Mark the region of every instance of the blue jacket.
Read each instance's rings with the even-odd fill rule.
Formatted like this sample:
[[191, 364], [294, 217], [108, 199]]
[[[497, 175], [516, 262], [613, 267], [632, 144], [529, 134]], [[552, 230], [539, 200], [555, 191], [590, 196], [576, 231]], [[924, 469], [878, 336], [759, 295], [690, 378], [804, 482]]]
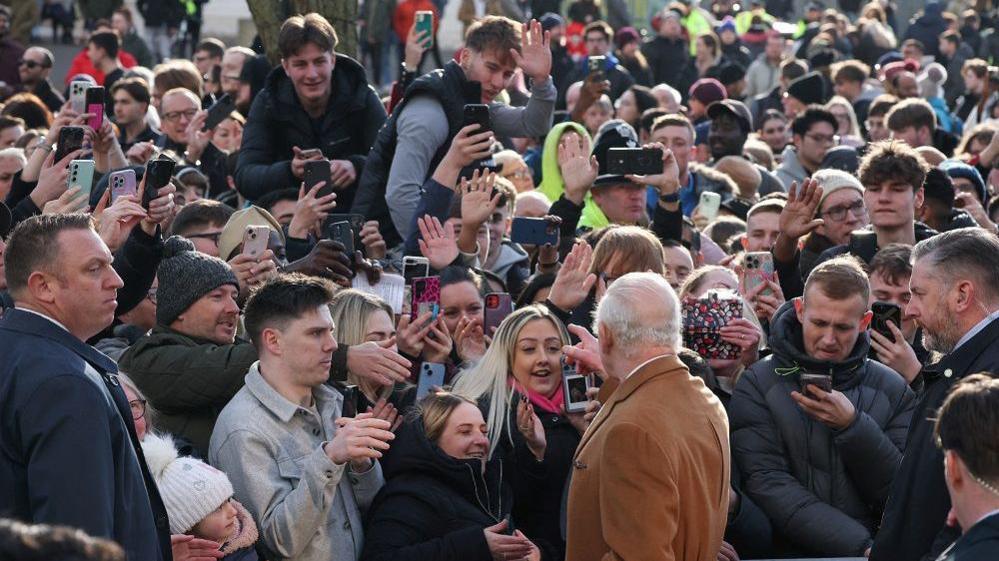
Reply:
[[[12, 308], [0, 321], [0, 504], [0, 514], [34, 523], [60, 524], [82, 529], [90, 535], [114, 540], [124, 548], [129, 561], [156, 561], [172, 559], [167, 515], [139, 446], [126, 397], [116, 379], [117, 367], [113, 361], [47, 319], [27, 311]], [[85, 372], [87, 363], [99, 374], [101, 381], [90, 378]]]

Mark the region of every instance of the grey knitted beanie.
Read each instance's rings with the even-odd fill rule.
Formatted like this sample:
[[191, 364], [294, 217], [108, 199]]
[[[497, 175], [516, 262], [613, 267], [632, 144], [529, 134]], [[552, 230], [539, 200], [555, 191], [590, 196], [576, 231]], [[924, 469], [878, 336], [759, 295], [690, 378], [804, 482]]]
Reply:
[[157, 272], [158, 279], [156, 320], [159, 325], [168, 326], [181, 314], [202, 297], [223, 285], [229, 284], [238, 287], [237, 278], [228, 264], [220, 259], [196, 251], [194, 244], [188, 240], [179, 236], [171, 236], [164, 244], [163, 256]]

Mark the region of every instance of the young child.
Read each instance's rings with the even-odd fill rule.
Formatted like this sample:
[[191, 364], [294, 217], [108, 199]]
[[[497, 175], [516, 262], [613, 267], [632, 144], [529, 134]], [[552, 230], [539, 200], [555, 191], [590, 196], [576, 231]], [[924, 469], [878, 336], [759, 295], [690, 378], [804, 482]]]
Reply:
[[247, 510], [233, 498], [233, 488], [226, 474], [197, 459], [179, 456], [172, 438], [148, 433], [142, 443], [143, 451], [166, 508], [172, 534], [186, 534], [220, 543], [224, 561], [259, 561], [253, 546], [258, 538], [257, 527]]

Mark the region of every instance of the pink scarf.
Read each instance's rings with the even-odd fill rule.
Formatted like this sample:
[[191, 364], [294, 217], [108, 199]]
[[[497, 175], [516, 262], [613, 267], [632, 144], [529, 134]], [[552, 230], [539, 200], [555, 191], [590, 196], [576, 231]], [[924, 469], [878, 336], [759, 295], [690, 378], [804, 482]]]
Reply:
[[544, 412], [560, 415], [564, 413], [564, 396], [563, 385], [560, 383], [551, 397], [546, 397], [536, 392], [531, 391], [521, 384], [517, 383], [515, 379], [511, 376], [510, 386], [523, 395], [527, 395], [530, 402], [538, 409]]

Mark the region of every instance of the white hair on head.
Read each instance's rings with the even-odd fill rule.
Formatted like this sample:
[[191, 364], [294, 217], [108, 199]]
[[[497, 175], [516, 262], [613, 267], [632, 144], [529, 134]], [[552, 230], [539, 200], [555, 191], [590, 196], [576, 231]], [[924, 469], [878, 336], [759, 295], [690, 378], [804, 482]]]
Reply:
[[593, 326], [594, 333], [599, 333], [599, 326], [603, 325], [613, 336], [615, 343], [621, 347], [627, 355], [634, 355], [641, 346], [652, 346], [679, 348], [681, 322], [679, 301], [673, 289], [662, 275], [648, 272], [628, 273], [613, 282], [598, 305]]
[[681, 93], [675, 88], [665, 83], [660, 83], [653, 87], [651, 91], [654, 95], [660, 92], [664, 92], [672, 98], [674, 103], [679, 104], [681, 103], [682, 97]]
[[18, 160], [22, 169], [27, 163], [27, 159], [25, 155], [24, 149], [17, 147], [8, 147], [0, 150], [0, 159], [12, 158]]

